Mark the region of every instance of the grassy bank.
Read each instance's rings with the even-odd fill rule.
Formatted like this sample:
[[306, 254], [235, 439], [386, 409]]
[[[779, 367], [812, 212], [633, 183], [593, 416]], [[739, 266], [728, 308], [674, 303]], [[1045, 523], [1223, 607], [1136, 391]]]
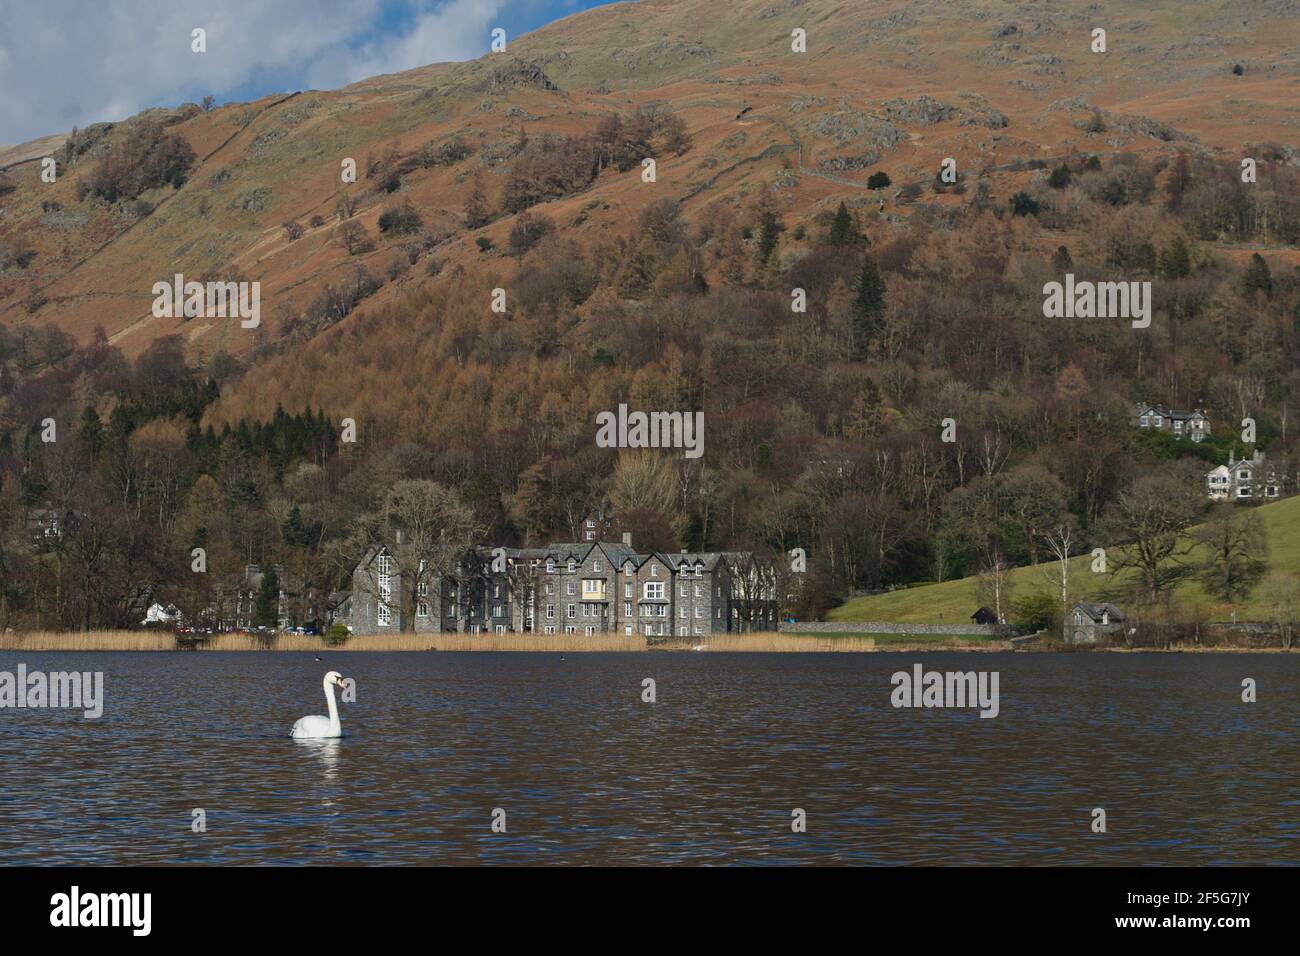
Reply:
[[[1270, 570], [1245, 601], [1234, 604], [1225, 603], [1208, 594], [1194, 578], [1184, 579], [1175, 590], [1176, 600], [1188, 608], [1199, 610], [1215, 620], [1227, 620], [1235, 610], [1240, 620], [1269, 620], [1275, 617], [1279, 595], [1300, 591], [1300, 495], [1254, 508], [1268, 540]], [[907, 624], [965, 624], [980, 603], [976, 597], [976, 578], [970, 577], [852, 599], [826, 615], [833, 621], [886, 621]], [[1114, 572], [1098, 573], [1091, 572], [1092, 556], [1088, 553], [1071, 559], [1069, 578], [1072, 600], [1114, 600], [1129, 581], [1129, 576]], [[1037, 591], [1059, 593], [1059, 567], [1053, 562], [1017, 568], [1011, 572], [1013, 599]], [[1186, 560], [1194, 564], [1204, 559], [1198, 548]]]

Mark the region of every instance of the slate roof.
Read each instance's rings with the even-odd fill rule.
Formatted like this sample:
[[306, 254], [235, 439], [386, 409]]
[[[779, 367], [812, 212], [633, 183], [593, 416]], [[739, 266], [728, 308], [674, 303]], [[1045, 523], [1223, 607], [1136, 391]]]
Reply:
[[1121, 622], [1127, 619], [1124, 613], [1115, 605], [1108, 603], [1094, 603], [1081, 601], [1076, 603], [1073, 609], [1083, 610], [1095, 623], [1102, 623], [1103, 614], [1108, 612], [1110, 623]]

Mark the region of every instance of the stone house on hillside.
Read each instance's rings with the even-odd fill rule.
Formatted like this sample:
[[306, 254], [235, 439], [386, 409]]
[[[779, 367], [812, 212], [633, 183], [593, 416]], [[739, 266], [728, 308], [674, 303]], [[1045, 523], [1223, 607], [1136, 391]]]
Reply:
[[1166, 431], [1179, 438], [1188, 438], [1194, 442], [1201, 442], [1210, 432], [1210, 419], [1202, 409], [1189, 410], [1167, 409], [1163, 407], [1140, 402], [1136, 407], [1130, 421], [1136, 427]]

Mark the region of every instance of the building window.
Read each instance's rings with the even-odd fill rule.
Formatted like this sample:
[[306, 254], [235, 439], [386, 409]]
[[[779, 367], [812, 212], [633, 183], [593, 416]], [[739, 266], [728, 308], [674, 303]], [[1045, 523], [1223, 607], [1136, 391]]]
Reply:
[[545, 615], [547, 619], [554, 619], [555, 617], [556, 605], [549, 603], [546, 606]]
[[632, 603], [624, 603], [624, 616], [629, 617], [633, 616]]
[[644, 588], [645, 590], [644, 597], [647, 599], [664, 599], [664, 586], [663, 582], [645, 582]]
[[417, 617], [427, 618], [429, 615], [429, 606], [427, 602], [422, 601], [417, 603], [417, 607], [416, 611]]
[[602, 565], [599, 559], [593, 559], [593, 563], [592, 567], [593, 573], [600, 573], [602, 570]]
[[568, 581], [566, 584], [566, 593], [569, 595], [574, 595], [576, 592], [576, 583], [572, 581]]
[[382, 626], [386, 626], [391, 624], [391, 608], [381, 600], [377, 605], [377, 623]]
[[687, 618], [688, 614], [688, 610], [685, 606], [679, 607], [679, 618]]
[[689, 586], [685, 584], [681, 584], [679, 587], [679, 593], [680, 597], [687, 598], [689, 590]]
[[576, 618], [576, 605], [571, 603], [567, 605], [567, 617], [571, 619]]
[[705, 618], [705, 608], [701, 607], [697, 607], [695, 616], [698, 618]]
[[567, 569], [569, 573], [573, 573], [576, 569], [576, 561], [572, 558], [568, 560]]
[[697, 598], [704, 598], [704, 590], [703, 586], [697, 584], [694, 589], [694, 596]]
[[634, 594], [634, 584], [630, 581], [625, 582], [625, 587], [624, 589], [625, 597], [632, 597]]

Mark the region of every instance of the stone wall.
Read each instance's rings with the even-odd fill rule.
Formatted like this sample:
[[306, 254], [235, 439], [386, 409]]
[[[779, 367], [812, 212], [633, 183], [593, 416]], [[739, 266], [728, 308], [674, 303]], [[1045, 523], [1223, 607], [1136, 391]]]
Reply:
[[923, 634], [952, 635], [1012, 636], [1017, 630], [1011, 625], [947, 624], [903, 624], [888, 622], [799, 622], [795, 623], [781, 623], [778, 628], [779, 632], [799, 633], [886, 634], [917, 635]]

